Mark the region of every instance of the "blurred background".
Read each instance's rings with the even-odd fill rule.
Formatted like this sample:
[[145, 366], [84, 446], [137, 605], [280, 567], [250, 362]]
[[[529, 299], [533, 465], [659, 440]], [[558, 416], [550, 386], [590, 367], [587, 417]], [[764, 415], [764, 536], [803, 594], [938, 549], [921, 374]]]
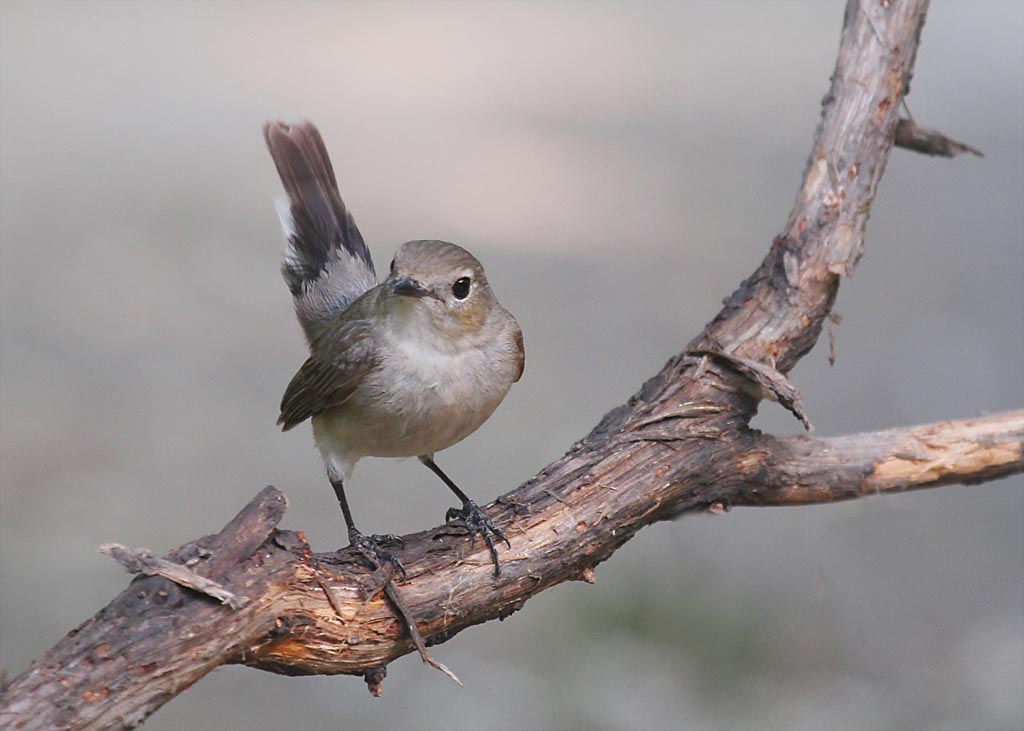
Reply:
[[[123, 589], [130, 578], [94, 548], [110, 540], [162, 552], [219, 528], [267, 483], [281, 487], [292, 501], [282, 526], [304, 530], [318, 551], [345, 544], [344, 525], [306, 426], [284, 435], [274, 425], [282, 390], [306, 354], [278, 268], [281, 237], [272, 201], [282, 192], [259, 130], [264, 119], [313, 119], [325, 135], [343, 192], [380, 267], [403, 240], [433, 236], [465, 244], [484, 262], [496, 292], [524, 327], [528, 355], [525, 376], [482, 429], [438, 460], [480, 503], [492, 500], [555, 459], [695, 335], [766, 251], [794, 201], [838, 48], [843, 2], [584, 4], [16, 3], [0, 7], [0, 663], [12, 677]], [[596, 586], [573, 584], [545, 592], [506, 622], [472, 628], [434, 652], [468, 683], [460, 689], [410, 655], [392, 664], [379, 700], [355, 677], [287, 678], [233, 666], [211, 674], [149, 719], [154, 729], [532, 729], [889, 728], [1022, 729], [1024, 720], [1024, 482], [1016, 479], [822, 507], [737, 510], [723, 517], [697, 515], [649, 527], [598, 569]], [[908, 105], [918, 121], [981, 148], [987, 157], [938, 160], [894, 150], [873, 210], [862, 264], [839, 292], [835, 368], [823, 342], [791, 374], [821, 436], [979, 415], [1024, 405], [1024, 3], [936, 2], [926, 24]], [[349, 498], [364, 531], [402, 533], [438, 524], [452, 501], [443, 486], [416, 463], [364, 460]], [[800, 425], [777, 406], [766, 405], [754, 424], [776, 433], [796, 433]]]

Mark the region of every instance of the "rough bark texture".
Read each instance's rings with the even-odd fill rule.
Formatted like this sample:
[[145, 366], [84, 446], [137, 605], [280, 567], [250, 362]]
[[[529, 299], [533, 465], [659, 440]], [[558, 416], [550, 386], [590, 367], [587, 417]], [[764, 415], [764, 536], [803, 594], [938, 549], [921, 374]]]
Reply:
[[[833, 304], [841, 278], [851, 272], [862, 253], [865, 222], [895, 136], [898, 106], [907, 88], [927, 1], [852, 2], [848, 5], [839, 57], [802, 187], [789, 221], [756, 271], [726, 301], [722, 311], [689, 346], [561, 458], [487, 509], [512, 541], [496, 579], [485, 546], [440, 528], [407, 537], [400, 554], [409, 575], [396, 586], [428, 644], [442, 643], [466, 627], [511, 614], [538, 592], [566, 580], [594, 581], [594, 568], [645, 525], [697, 509], [725, 510], [734, 505], [796, 505], [847, 499], [876, 493], [982, 481], [1024, 471], [1024, 412], [830, 439], [771, 437], [747, 427], [761, 398], [772, 398], [802, 416], [798, 394], [784, 376], [815, 343]], [[139, 577], [103, 610], [75, 630], [13, 682], [2, 697], [0, 722], [6, 729], [131, 728], [219, 664], [240, 663], [284, 674], [359, 674], [377, 691], [387, 662], [415, 649], [408, 631], [382, 590], [385, 579], [363, 567], [349, 552], [312, 555], [301, 534], [275, 529], [287, 503], [279, 491], [267, 487], [221, 532], [186, 545], [166, 558], [186, 568], [185, 576], [141, 553], [120, 553], [133, 568], [161, 575]], [[207, 594], [200, 576], [218, 583], [225, 605]]]

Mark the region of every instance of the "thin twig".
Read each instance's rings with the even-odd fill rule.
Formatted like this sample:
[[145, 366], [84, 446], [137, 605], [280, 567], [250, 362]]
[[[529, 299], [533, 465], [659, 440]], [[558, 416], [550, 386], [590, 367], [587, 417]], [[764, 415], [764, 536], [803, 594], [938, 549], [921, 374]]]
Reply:
[[418, 629], [412, 613], [394, 583], [389, 579], [384, 586], [384, 591], [403, 618], [415, 647], [424, 663], [442, 672], [459, 686], [463, 688], [463, 684], [456, 674], [439, 661], [435, 660], [428, 652], [422, 636]]
[[911, 119], [904, 118], [899, 120], [895, 133], [894, 144], [898, 147], [929, 155], [950, 158], [966, 153], [972, 154], [978, 157], [984, 157], [983, 153], [978, 149], [949, 137], [938, 131], [921, 127]]

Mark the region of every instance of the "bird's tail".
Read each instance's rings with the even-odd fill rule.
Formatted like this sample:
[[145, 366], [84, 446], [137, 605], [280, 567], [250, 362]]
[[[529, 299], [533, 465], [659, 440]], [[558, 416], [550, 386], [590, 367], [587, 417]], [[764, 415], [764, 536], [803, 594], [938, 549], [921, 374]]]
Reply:
[[266, 142], [289, 200], [278, 207], [286, 242], [282, 265], [282, 275], [293, 296], [297, 316], [308, 340], [312, 341], [332, 315], [347, 306], [351, 301], [377, 283], [371, 256], [355, 223], [340, 195], [332, 166], [319, 131], [310, 121], [296, 123], [268, 122], [263, 127]]

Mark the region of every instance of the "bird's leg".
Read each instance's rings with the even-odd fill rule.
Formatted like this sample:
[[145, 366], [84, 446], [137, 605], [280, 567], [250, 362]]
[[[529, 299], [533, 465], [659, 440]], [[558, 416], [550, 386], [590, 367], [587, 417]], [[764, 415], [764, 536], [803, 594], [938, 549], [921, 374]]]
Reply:
[[356, 528], [347, 501], [341, 479], [332, 479], [331, 484], [334, 489], [344, 516], [347, 527], [350, 544], [375, 570], [381, 568], [384, 564], [389, 564], [400, 572], [404, 579], [406, 575], [406, 571], [400, 560], [384, 548], [384, 546], [401, 546], [405, 544], [400, 537], [392, 535], [364, 535]]
[[[389, 564], [406, 576], [405, 568], [397, 558], [383, 548], [382, 545], [405, 545], [400, 537], [391, 535], [377, 535], [365, 536], [355, 527], [343, 488], [343, 480], [331, 477], [331, 483], [335, 491], [347, 525], [350, 543], [376, 571], [385, 564]], [[383, 589], [408, 628], [412, 641], [424, 662], [433, 667], [442, 671], [461, 687], [462, 682], [443, 664], [433, 658], [428, 652], [424, 640], [417, 627], [415, 619], [391, 578], [385, 577]]]
[[494, 538], [505, 542], [510, 549], [511, 545], [503, 532], [434, 462], [431, 455], [419, 456], [420, 461], [444, 482], [449, 488], [462, 502], [462, 509], [450, 508], [446, 514], [446, 521], [459, 520], [464, 524], [469, 533], [472, 542], [476, 535], [482, 535], [485, 541], [494, 565], [494, 576], [500, 575], [500, 565], [496, 548], [494, 544]]

